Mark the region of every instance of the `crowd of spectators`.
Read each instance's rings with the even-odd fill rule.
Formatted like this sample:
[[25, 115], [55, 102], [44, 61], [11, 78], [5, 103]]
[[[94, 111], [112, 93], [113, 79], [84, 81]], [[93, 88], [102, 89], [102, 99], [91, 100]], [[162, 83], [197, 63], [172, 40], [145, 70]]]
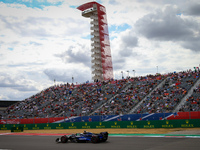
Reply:
[[185, 112], [190, 111], [200, 111], [200, 84], [193, 90], [193, 94], [186, 99], [186, 103], [181, 107], [179, 111]]
[[121, 80], [113, 80], [102, 82], [104, 83], [99, 82], [96, 87], [94, 91], [93, 92], [89, 94], [83, 95], [82, 100], [80, 101], [75, 105], [74, 105], [76, 108], [76, 110], [69, 114], [69, 111], [66, 111], [64, 115], [71, 116], [77, 115], [82, 116], [80, 115], [85, 116], [90, 114], [103, 104], [105, 103], [111, 98], [125, 87], [126, 87], [127, 83], [128, 83], [128, 79], [125, 79]]
[[116, 94], [116, 96], [111, 100], [106, 103], [100, 108], [95, 111], [94, 115], [113, 115], [126, 114], [135, 106], [151, 91], [164, 79], [164, 76], [158, 75], [154, 76], [150, 75], [146, 77], [133, 78], [135, 79], [128, 80], [128, 83], [131, 85], [127, 87], [129, 88], [125, 88]]
[[46, 89], [47, 90], [42, 91], [39, 93], [27, 99], [9, 107], [5, 112], [5, 114], [9, 114], [6, 116], [9, 118], [29, 118], [34, 116], [35, 117], [42, 117], [53, 116], [57, 114], [63, 110], [64, 109], [70, 109], [74, 104], [80, 100], [80, 96], [90, 92], [90, 91], [94, 89], [90, 87], [93, 87], [89, 84], [83, 84], [79, 86], [76, 86], [72, 84], [63, 84], [59, 85], [56, 85]]
[[[149, 75], [142, 77], [137, 77], [118, 80], [99, 81], [92, 83], [86, 83], [78, 85], [71, 84], [67, 83], [68, 84], [55, 85], [44, 90], [37, 94], [32, 96], [9, 107], [0, 116], [8, 118], [12, 118], [53, 117], [58, 117], [63, 116], [67, 117], [72, 116], [101, 115], [116, 115], [129, 113], [132, 109], [142, 101], [143, 102], [134, 113], [153, 113], [172, 112], [173, 110], [181, 100], [187, 93], [190, 88], [192, 87], [199, 77], [199, 71], [190, 71], [185, 72], [171, 73], [163, 75], [159, 74], [155, 75]], [[187, 99], [187, 103], [179, 111], [195, 111], [199, 110], [200, 84], [194, 91], [192, 95]], [[165, 84], [161, 88], [156, 88], [160, 83], [165, 80]], [[148, 97], [146, 96], [152, 91], [153, 91]]]
[[145, 99], [138, 109], [137, 109], [135, 113], [162, 113], [167, 112], [165, 113], [172, 112], [174, 109], [179, 103], [183, 97], [187, 94], [188, 90], [192, 87], [194, 82], [196, 82], [199, 77], [199, 72], [188, 71], [186, 72], [172, 73], [168, 74], [167, 78], [164, 85], [162, 87], [155, 89], [153, 93]]

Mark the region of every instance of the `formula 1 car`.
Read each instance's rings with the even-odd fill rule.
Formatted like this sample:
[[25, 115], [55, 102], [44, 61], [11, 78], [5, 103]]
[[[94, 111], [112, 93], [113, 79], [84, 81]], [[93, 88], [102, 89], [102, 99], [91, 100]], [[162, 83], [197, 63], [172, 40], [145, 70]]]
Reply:
[[93, 133], [84, 131], [83, 133], [78, 133], [70, 135], [65, 135], [60, 138], [57, 138], [56, 141], [58, 143], [67, 143], [68, 141], [77, 143], [86, 142], [98, 143], [101, 142], [106, 142], [108, 138], [108, 132], [101, 132], [98, 134]]

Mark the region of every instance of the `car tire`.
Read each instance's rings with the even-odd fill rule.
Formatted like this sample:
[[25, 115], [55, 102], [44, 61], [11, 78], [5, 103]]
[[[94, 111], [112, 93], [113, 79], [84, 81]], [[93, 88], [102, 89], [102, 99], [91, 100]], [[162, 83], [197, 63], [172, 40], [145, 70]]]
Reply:
[[106, 142], [107, 141], [107, 137], [103, 137], [103, 140], [101, 141]]
[[62, 136], [61, 139], [61, 143], [67, 143], [68, 141], [68, 137], [64, 136]]
[[99, 142], [99, 138], [97, 136], [93, 136], [91, 139], [91, 142], [94, 143], [98, 143]]
[[102, 142], [106, 142], [108, 138], [108, 132], [103, 132], [99, 133], [103, 136]]

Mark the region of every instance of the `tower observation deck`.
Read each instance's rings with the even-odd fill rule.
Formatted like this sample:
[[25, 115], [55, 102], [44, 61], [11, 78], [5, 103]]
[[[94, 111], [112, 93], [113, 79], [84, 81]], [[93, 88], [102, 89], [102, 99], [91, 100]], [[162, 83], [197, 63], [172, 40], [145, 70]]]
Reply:
[[108, 80], [113, 78], [113, 74], [112, 59], [111, 54], [109, 37], [107, 20], [105, 7], [96, 2], [89, 2], [78, 7], [77, 9], [78, 9], [82, 11], [82, 16], [91, 19], [90, 23], [91, 27], [90, 26], [91, 34], [91, 49], [92, 77], [93, 80]]

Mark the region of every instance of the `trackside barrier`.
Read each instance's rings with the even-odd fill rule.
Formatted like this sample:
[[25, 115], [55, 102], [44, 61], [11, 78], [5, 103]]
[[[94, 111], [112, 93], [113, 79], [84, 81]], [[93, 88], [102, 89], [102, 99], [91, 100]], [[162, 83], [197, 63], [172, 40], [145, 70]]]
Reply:
[[120, 121], [118, 120], [125, 121], [136, 121], [140, 120], [143, 121], [162, 120], [172, 120], [195, 119], [200, 119], [200, 111], [195, 111], [197, 112], [184, 112], [168, 113], [164, 113], [138, 114], [133, 114], [115, 115], [110, 115], [84, 116], [77, 116], [67, 117], [45, 118], [38, 118], [18, 119], [20, 118], [13, 119], [5, 118], [0, 119], [0, 124], [30, 124], [49, 123], [53, 123], [76, 122], [93, 122]]
[[24, 128], [23, 130], [23, 126], [18, 126], [20, 127], [11, 127], [11, 132], [23, 132]]
[[10, 130], [14, 127], [23, 127], [23, 130], [31, 130], [50, 129], [92, 129], [111, 128], [199, 128], [200, 126], [200, 119], [190, 119], [186, 120], [164, 120], [144, 121], [119, 121], [99, 122], [76, 122], [58, 123], [54, 123], [34, 124], [0, 124], [0, 130]]

